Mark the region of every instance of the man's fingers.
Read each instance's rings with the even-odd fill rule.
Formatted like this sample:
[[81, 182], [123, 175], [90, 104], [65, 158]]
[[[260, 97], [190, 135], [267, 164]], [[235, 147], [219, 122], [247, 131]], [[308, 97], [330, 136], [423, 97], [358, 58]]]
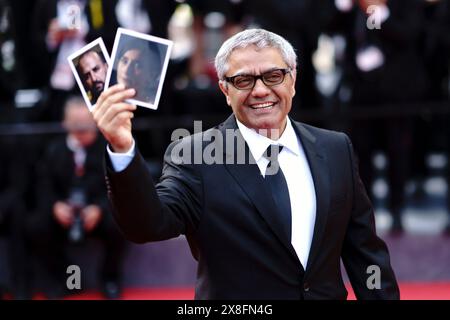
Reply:
[[96, 107], [94, 110], [98, 108], [99, 106], [103, 104], [103, 102], [108, 96], [117, 92], [122, 91], [125, 89], [125, 86], [121, 84], [117, 84], [109, 88], [102, 92], [97, 100]]
[[119, 84], [110, 88], [103, 92], [101, 96], [103, 95], [102, 99], [100, 101], [102, 105], [106, 102], [110, 104], [122, 101], [125, 99], [132, 98], [135, 94], [135, 89], [131, 88], [127, 89], [125, 89], [123, 85]]
[[105, 90], [98, 99], [95, 107], [93, 110], [93, 114], [103, 113], [107, 109], [108, 109], [110, 105], [115, 103], [122, 102], [126, 99], [132, 98], [135, 94], [135, 90], [131, 88], [132, 89], [126, 89], [123, 85], [119, 84]]
[[95, 121], [99, 127], [106, 124], [113, 119], [115, 115], [122, 111], [134, 111], [136, 108], [136, 106], [123, 102], [123, 98], [129, 96], [122, 91], [117, 93], [106, 100], [103, 104], [98, 106], [98, 109], [93, 111], [93, 117]]
[[123, 85], [116, 85], [104, 91], [100, 96], [97, 102], [96, 106], [92, 112], [93, 117], [99, 129], [110, 144], [115, 150], [129, 149], [130, 143], [132, 143], [131, 130], [132, 126], [130, 120], [134, 117], [133, 112], [138, 108], [134, 105], [124, 102], [127, 99], [132, 98], [135, 94], [135, 89], [125, 89]]
[[131, 120], [134, 116], [133, 112], [127, 111], [123, 111], [119, 113], [107, 124], [106, 130], [109, 132], [114, 132], [115, 134], [115, 129], [118, 128], [130, 128], [131, 131]]
[[99, 128], [107, 128], [113, 124], [113, 120], [120, 115], [120, 120], [124, 119], [124, 115], [128, 115], [126, 117], [131, 119], [133, 116], [133, 111], [137, 110], [135, 105], [122, 102], [123, 103], [117, 103], [111, 106], [101, 115], [96, 119]]
[[131, 88], [132, 89], [128, 89], [115, 92], [111, 93], [108, 97], [106, 97], [104, 104], [108, 105], [113, 104], [118, 102], [122, 102], [126, 99], [132, 98], [135, 94], [135, 89]]

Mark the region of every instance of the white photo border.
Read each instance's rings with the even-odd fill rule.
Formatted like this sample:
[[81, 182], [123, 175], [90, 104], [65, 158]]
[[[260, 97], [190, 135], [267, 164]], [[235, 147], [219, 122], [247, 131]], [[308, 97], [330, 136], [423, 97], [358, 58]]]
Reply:
[[155, 110], [159, 107], [158, 106], [168, 66], [172, 50], [173, 45], [173, 41], [166, 39], [146, 34], [141, 33], [131, 30], [123, 28], [118, 28], [116, 34], [112, 51], [111, 58], [111, 63], [108, 70], [105, 82], [105, 90], [110, 87], [111, 78], [113, 70], [121, 36], [125, 35], [160, 44], [166, 45], [167, 48], [163, 62], [157, 90], [154, 103], [150, 103], [146, 102], [140, 100], [130, 99], [125, 100], [126, 102]]
[[[81, 92], [84, 100], [91, 113], [94, 108], [96, 104], [92, 105], [88, 96], [86, 90], [75, 66], [73, 60], [82, 54], [98, 45], [100, 48], [108, 66], [108, 72], [110, 68], [110, 62], [111, 60], [108, 52], [102, 38], [99, 37], [67, 57], [68, 62], [74, 75]], [[106, 88], [106, 78], [105, 82], [104, 91]]]

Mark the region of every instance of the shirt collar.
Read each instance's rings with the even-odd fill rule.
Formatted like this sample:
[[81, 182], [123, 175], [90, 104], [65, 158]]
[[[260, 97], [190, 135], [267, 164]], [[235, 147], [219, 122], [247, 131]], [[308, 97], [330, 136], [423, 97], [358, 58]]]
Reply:
[[70, 151], [71, 150], [72, 152], [76, 152], [83, 149], [83, 148], [80, 144], [77, 139], [75, 139], [72, 135], [68, 134], [66, 137], [66, 144]]
[[289, 117], [287, 117], [287, 122], [286, 127], [282, 135], [278, 140], [273, 140], [266, 137], [257, 133], [256, 130], [248, 128], [243, 124], [236, 118], [237, 125], [252, 154], [252, 155], [257, 162], [260, 160], [266, 150], [271, 144], [280, 145], [291, 152], [296, 155], [300, 155], [300, 148], [299, 141], [293, 127]]

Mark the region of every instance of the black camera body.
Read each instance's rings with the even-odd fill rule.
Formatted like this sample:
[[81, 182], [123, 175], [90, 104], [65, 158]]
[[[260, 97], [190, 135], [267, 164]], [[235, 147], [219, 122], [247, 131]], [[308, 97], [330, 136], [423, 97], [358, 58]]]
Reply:
[[70, 193], [69, 197], [68, 202], [72, 207], [74, 212], [74, 221], [69, 230], [68, 234], [68, 238], [71, 243], [81, 243], [84, 239], [85, 235], [84, 233], [83, 220], [81, 216], [81, 211], [86, 205], [86, 196], [84, 190], [80, 188], [73, 188]]

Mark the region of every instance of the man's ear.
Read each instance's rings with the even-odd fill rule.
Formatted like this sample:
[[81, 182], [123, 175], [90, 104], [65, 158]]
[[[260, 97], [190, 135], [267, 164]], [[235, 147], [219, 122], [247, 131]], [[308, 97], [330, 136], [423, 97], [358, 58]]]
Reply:
[[228, 105], [231, 106], [231, 102], [229, 98], [228, 90], [228, 86], [226, 82], [222, 80], [219, 81], [219, 86], [224, 95], [225, 95], [226, 99]]
[[295, 96], [296, 92], [295, 87], [297, 72], [298, 71], [294, 70], [291, 72], [292, 82], [291, 93], [292, 99]]

